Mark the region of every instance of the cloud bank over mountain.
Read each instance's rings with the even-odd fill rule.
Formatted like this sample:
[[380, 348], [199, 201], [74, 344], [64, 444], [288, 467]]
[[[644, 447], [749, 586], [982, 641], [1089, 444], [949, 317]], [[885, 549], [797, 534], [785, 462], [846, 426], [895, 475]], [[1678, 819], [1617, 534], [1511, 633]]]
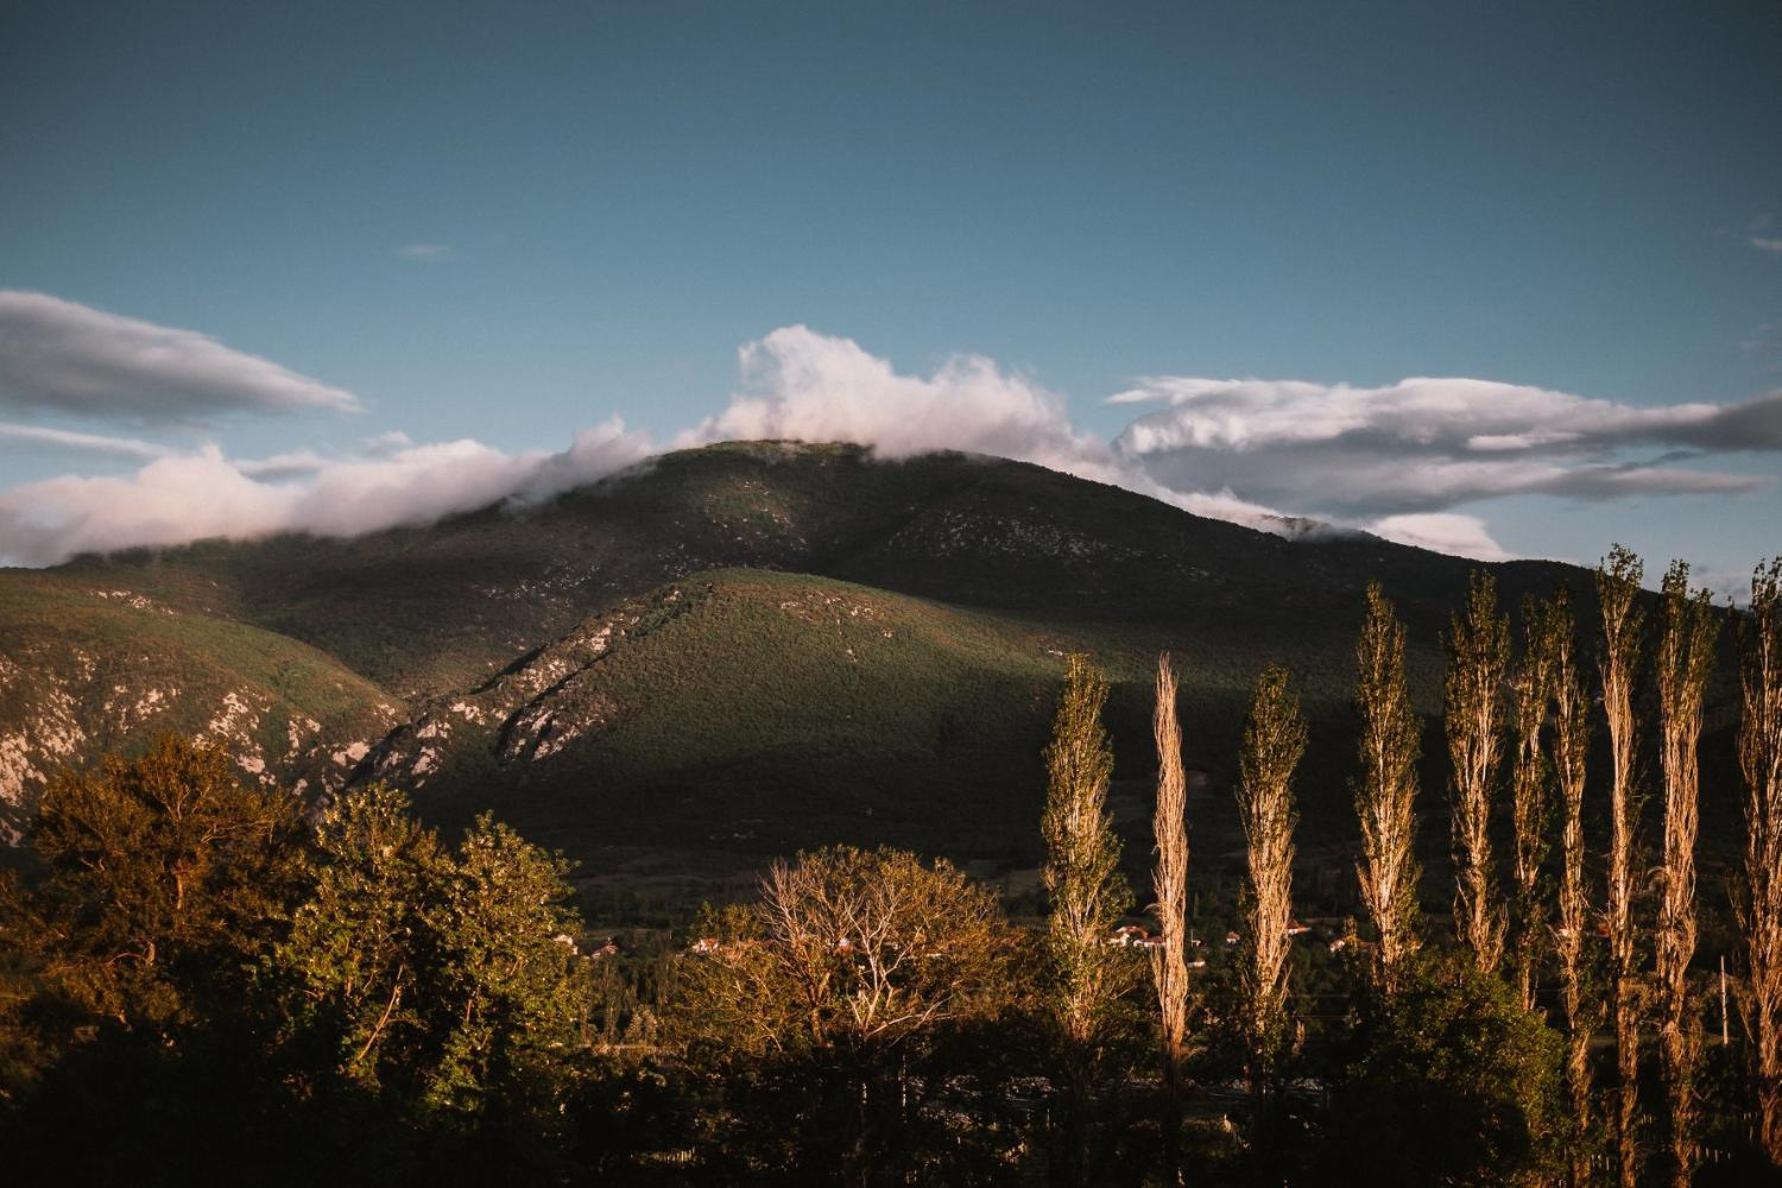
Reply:
[[142, 546], [168, 546], [211, 537], [247, 538], [285, 532], [347, 537], [404, 525], [417, 525], [503, 501], [540, 499], [635, 464], [653, 452], [645, 436], [627, 431], [617, 418], [578, 433], [565, 451], [508, 454], [472, 440], [424, 444], [336, 459], [306, 454], [259, 460], [229, 460], [215, 445], [155, 459], [133, 474], [119, 477], [62, 476], [0, 491], [0, 559], [27, 565], [52, 564], [76, 554]]
[[[955, 355], [926, 376], [905, 374], [853, 341], [795, 324], [739, 349], [740, 385], [721, 411], [672, 438], [673, 447], [754, 438], [859, 441], [887, 460], [948, 448], [1012, 458], [1141, 492], [1200, 514], [1290, 534], [1292, 515], [1482, 560], [1507, 556], [1474, 510], [1481, 501], [1532, 493], [1581, 500], [1750, 491], [1772, 481], [1703, 465], [1718, 454], [1782, 451], [1782, 391], [1735, 404], [1690, 403], [1645, 408], [1537, 388], [1469, 379], [1408, 379], [1380, 389], [1286, 381], [1154, 377], [1108, 399], [1140, 414], [1110, 442], [1073, 424], [1064, 398], [980, 355]], [[0, 561], [48, 565], [80, 552], [285, 532], [350, 535], [428, 521], [493, 503], [537, 501], [640, 463], [663, 447], [615, 417], [579, 431], [562, 450], [507, 452], [470, 440], [418, 444], [402, 433], [386, 434], [339, 455], [300, 448], [266, 458], [231, 459], [216, 444], [185, 450], [135, 436], [109, 436], [44, 425], [0, 421], [0, 447], [143, 461], [133, 474], [96, 477], [65, 475], [0, 490]], [[185, 425], [204, 413], [358, 409], [358, 398], [196, 334], [105, 314], [40, 294], [0, 294], [0, 406], [153, 427]]]
[[947, 360], [929, 377], [904, 375], [850, 339], [828, 336], [801, 325], [782, 328], [738, 350], [742, 385], [724, 411], [679, 436], [676, 445], [763, 438], [811, 441], [850, 441], [871, 446], [877, 456], [891, 460], [939, 450], [960, 450], [1026, 461], [1078, 477], [1131, 489], [1201, 514], [1267, 529], [1276, 527], [1274, 512], [1223, 490], [1179, 490], [1160, 484], [1104, 440], [1073, 426], [1063, 398], [979, 355], [958, 355]]

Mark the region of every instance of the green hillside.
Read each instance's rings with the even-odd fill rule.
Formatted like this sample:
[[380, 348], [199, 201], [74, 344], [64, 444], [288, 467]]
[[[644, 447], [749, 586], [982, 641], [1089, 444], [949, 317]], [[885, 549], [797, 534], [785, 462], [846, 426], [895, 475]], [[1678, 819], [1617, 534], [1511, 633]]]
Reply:
[[17, 828], [46, 775], [62, 764], [79, 764], [102, 752], [132, 750], [163, 730], [205, 735], [227, 744], [245, 774], [318, 788], [339, 785], [352, 766], [335, 754], [378, 739], [399, 717], [398, 704], [378, 687], [313, 647], [253, 626], [186, 612], [124, 586], [93, 584], [70, 574], [0, 570], [0, 824], [8, 833]]

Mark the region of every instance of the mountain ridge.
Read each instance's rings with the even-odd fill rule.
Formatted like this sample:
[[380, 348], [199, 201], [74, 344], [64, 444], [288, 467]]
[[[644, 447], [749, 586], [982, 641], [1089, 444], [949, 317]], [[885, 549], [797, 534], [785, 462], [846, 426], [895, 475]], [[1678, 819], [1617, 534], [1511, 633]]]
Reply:
[[[766, 848], [823, 840], [819, 830], [896, 838], [904, 800], [918, 840], [1010, 854], [1020, 848], [1056, 668], [1065, 649], [1094, 651], [1117, 682], [1110, 717], [1130, 776], [1148, 763], [1141, 686], [1157, 649], [1182, 654], [1205, 767], [1227, 765], [1250, 680], [1266, 659], [1292, 660], [1314, 718], [1332, 722], [1346, 710], [1348, 653], [1366, 579], [1381, 577], [1411, 626], [1413, 680], [1426, 713], [1438, 687], [1437, 634], [1472, 568], [1498, 573], [1507, 606], [1566, 577], [1588, 598], [1581, 570], [1540, 561], [1486, 566], [1364, 536], [1291, 540], [1186, 512], [1142, 495], [1017, 462], [951, 453], [881, 461], [859, 446], [732, 442], [674, 454], [530, 507], [490, 507], [428, 525], [339, 540], [288, 536], [79, 558], [49, 571], [0, 571], [0, 598], [40, 585], [38, 616], [0, 613], [0, 663], [22, 666], [37, 619], [65, 617], [55, 691], [0, 702], [0, 786], [16, 829], [56, 763], [89, 761], [98, 749], [140, 745], [147, 722], [105, 728], [97, 673], [83, 675], [75, 655], [98, 629], [86, 590], [116, 591], [128, 612], [192, 625], [165, 645], [161, 666], [214, 674], [153, 724], [227, 739], [245, 773], [326, 792], [352, 780], [393, 779], [452, 816], [495, 804], [584, 852], [585, 818], [598, 818], [617, 841], [672, 839], [678, 818], [696, 842], [749, 841]], [[854, 664], [830, 647], [833, 621], [787, 608], [837, 605], [886, 620], [895, 648], [862, 639]], [[777, 717], [735, 712], [684, 695], [697, 680], [745, 699], [752, 678], [786, 695]], [[885, 748], [832, 713], [861, 678], [879, 692]], [[232, 684], [224, 675], [248, 638], [278, 654]], [[132, 676], [124, 652], [105, 680], [146, 697], [153, 665]], [[278, 726], [315, 721], [310, 749], [271, 747]], [[870, 772], [832, 744], [843, 737], [886, 769]], [[727, 816], [757, 821], [750, 838], [721, 838]], [[709, 719], [685, 733], [666, 717], [674, 708]], [[283, 691], [272, 678], [277, 670], [312, 674]], [[21, 680], [0, 667], [0, 697]], [[328, 702], [329, 724], [305, 707]]]

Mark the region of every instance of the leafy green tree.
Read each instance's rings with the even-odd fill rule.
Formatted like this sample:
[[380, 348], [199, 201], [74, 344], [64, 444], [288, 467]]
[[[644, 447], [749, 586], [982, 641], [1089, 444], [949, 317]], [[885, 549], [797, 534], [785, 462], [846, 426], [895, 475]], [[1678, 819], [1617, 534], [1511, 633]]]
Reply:
[[577, 953], [578, 918], [567, 907], [566, 863], [484, 815], [452, 850], [413, 818], [405, 794], [377, 785], [343, 792], [319, 817], [311, 838], [308, 892], [268, 965], [266, 980], [280, 989], [287, 1019], [280, 1056], [286, 1078], [320, 1116], [315, 1121], [338, 1140], [364, 1128], [351, 1145], [374, 1153], [391, 1168], [436, 1182], [547, 1179], [562, 1173], [570, 1104], [584, 1094], [593, 1070], [580, 1034], [591, 992], [586, 960]]
[[311, 887], [275, 957], [278, 968], [292, 986], [291, 1031], [322, 1049], [332, 1072], [372, 1090], [391, 1079], [412, 1081], [423, 1031], [418, 988], [428, 972], [422, 964], [428, 927], [426, 906], [448, 871], [449, 858], [433, 833], [411, 818], [408, 797], [394, 789], [373, 786], [343, 794], [323, 812], [314, 831], [311, 850]]
[[408, 1106], [449, 1117], [476, 1118], [509, 1093], [543, 1083], [539, 1072], [575, 1044], [588, 990], [574, 939], [581, 925], [568, 907], [567, 864], [483, 814], [453, 852], [411, 817], [405, 794], [379, 786], [348, 791], [322, 815], [314, 834], [310, 893], [294, 915], [289, 935], [276, 951], [277, 976], [291, 989], [294, 1038], [322, 1056], [318, 1074], [338, 1076], [367, 1090], [386, 1090]]
[[425, 1100], [437, 1108], [474, 1113], [484, 1109], [499, 1089], [536, 1072], [574, 1039], [582, 1011], [575, 974], [580, 961], [573, 937], [580, 920], [566, 907], [568, 862], [529, 843], [509, 827], [483, 813], [465, 836], [427, 903], [422, 951], [424, 975], [419, 1013], [438, 1044], [438, 1057], [426, 1080]]
[[404, 796], [379, 786], [345, 793], [307, 830], [289, 793], [242, 784], [226, 754], [170, 737], [137, 759], [109, 759], [95, 772], [60, 775], [46, 791], [32, 841], [35, 865], [0, 882], [0, 1130], [24, 1179], [52, 1173], [71, 1182], [172, 1183], [213, 1180], [311, 1183], [324, 1165], [334, 1179], [426, 1178], [430, 1183], [560, 1179], [567, 1101], [594, 1072], [577, 1032], [587, 1016], [588, 964], [575, 950], [579, 924], [566, 903], [565, 863], [484, 816], [450, 852], [411, 816]]
[[243, 784], [227, 754], [197, 743], [167, 736], [135, 758], [109, 757], [93, 771], [60, 774], [46, 790], [30, 843], [34, 863], [0, 890], [0, 963], [10, 1003], [0, 1008], [10, 1110], [0, 1120], [0, 1147], [8, 1151], [8, 1172], [22, 1182], [157, 1184], [238, 1176], [257, 1179], [288, 1128], [285, 1093], [267, 1059], [275, 1032], [257, 972], [280, 935], [299, 891], [301, 823], [295, 801], [282, 791]]
[[0, 917], [0, 943], [9, 963], [30, 967], [40, 999], [54, 1000], [69, 1023], [81, 1028], [102, 1022], [161, 1035], [215, 1011], [236, 1011], [244, 972], [273, 942], [297, 890], [299, 821], [296, 802], [286, 794], [243, 785], [225, 752], [169, 735], [134, 760], [107, 756], [96, 771], [60, 774], [45, 790], [30, 842], [42, 867], [36, 879], [11, 882]]

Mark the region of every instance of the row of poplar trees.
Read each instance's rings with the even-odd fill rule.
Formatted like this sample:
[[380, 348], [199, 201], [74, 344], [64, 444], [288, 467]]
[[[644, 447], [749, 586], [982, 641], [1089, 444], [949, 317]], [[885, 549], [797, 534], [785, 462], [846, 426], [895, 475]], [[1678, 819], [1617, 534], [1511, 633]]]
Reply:
[[[1505, 978], [1529, 1012], [1555, 977], [1570, 1121], [1566, 1177], [1573, 1186], [1594, 1182], [1588, 1136], [1609, 1125], [1612, 1178], [1629, 1188], [1649, 1175], [1688, 1185], [1700, 1161], [1702, 1019], [1690, 992], [1698, 929], [1699, 742], [1723, 614], [1677, 561], [1663, 577], [1656, 624], [1649, 624], [1641, 559], [1617, 545], [1594, 574], [1600, 617], [1594, 667], [1582, 658], [1569, 593], [1524, 603], [1520, 650], [1489, 575], [1476, 574], [1447, 634], [1444, 729], [1450, 766], [1454, 938], [1481, 975]], [[1060, 986], [1054, 1009], [1060, 1034], [1080, 1056], [1063, 1088], [1066, 1103], [1089, 1093], [1100, 1025], [1123, 990], [1123, 964], [1106, 939], [1130, 904], [1106, 797], [1113, 759], [1099, 719], [1108, 685], [1084, 657], [1072, 658], [1049, 752], [1045, 882], [1052, 900], [1048, 939]], [[1782, 1170], [1782, 557], [1754, 572], [1750, 605], [1737, 615], [1737, 754], [1744, 787], [1744, 856], [1732, 893], [1743, 951], [1731, 954], [1758, 1105], [1757, 1141], [1772, 1164]], [[1242, 1025], [1260, 1127], [1278, 1107], [1291, 1030], [1290, 964], [1295, 826], [1294, 773], [1307, 745], [1307, 727], [1285, 669], [1270, 666], [1257, 680], [1243, 741], [1236, 797], [1248, 852], [1241, 975]], [[1369, 587], [1356, 657], [1360, 771], [1353, 792], [1362, 841], [1358, 891], [1372, 929], [1371, 972], [1376, 992], [1390, 1002], [1424, 939], [1415, 844], [1421, 730], [1405, 678], [1405, 630], [1377, 582]], [[1165, 1093], [1164, 1159], [1173, 1183], [1182, 1181], [1181, 1124], [1192, 1038], [1187, 802], [1174, 670], [1166, 653], [1157, 666], [1154, 729], [1159, 760], [1153, 890], [1162, 943], [1151, 951]], [[1642, 846], [1642, 731], [1655, 731], [1662, 833], [1655, 856]], [[1641, 1049], [1656, 1032], [1661, 1106], [1659, 1151], [1642, 1142]], [[1616, 1077], [1603, 1096], [1595, 1090], [1591, 1043], [1610, 1024]], [[1607, 814], [1607, 855], [1587, 853], [1585, 819]], [[1589, 771], [1597, 731], [1606, 739], [1607, 770]], [[1509, 816], [1510, 853], [1493, 850], [1498, 821]], [[1607, 1002], [1593, 978], [1606, 938]], [[1650, 650], [1652, 696], [1642, 696], [1641, 674]], [[1558, 823], [1557, 880], [1550, 877], [1553, 824]]]

